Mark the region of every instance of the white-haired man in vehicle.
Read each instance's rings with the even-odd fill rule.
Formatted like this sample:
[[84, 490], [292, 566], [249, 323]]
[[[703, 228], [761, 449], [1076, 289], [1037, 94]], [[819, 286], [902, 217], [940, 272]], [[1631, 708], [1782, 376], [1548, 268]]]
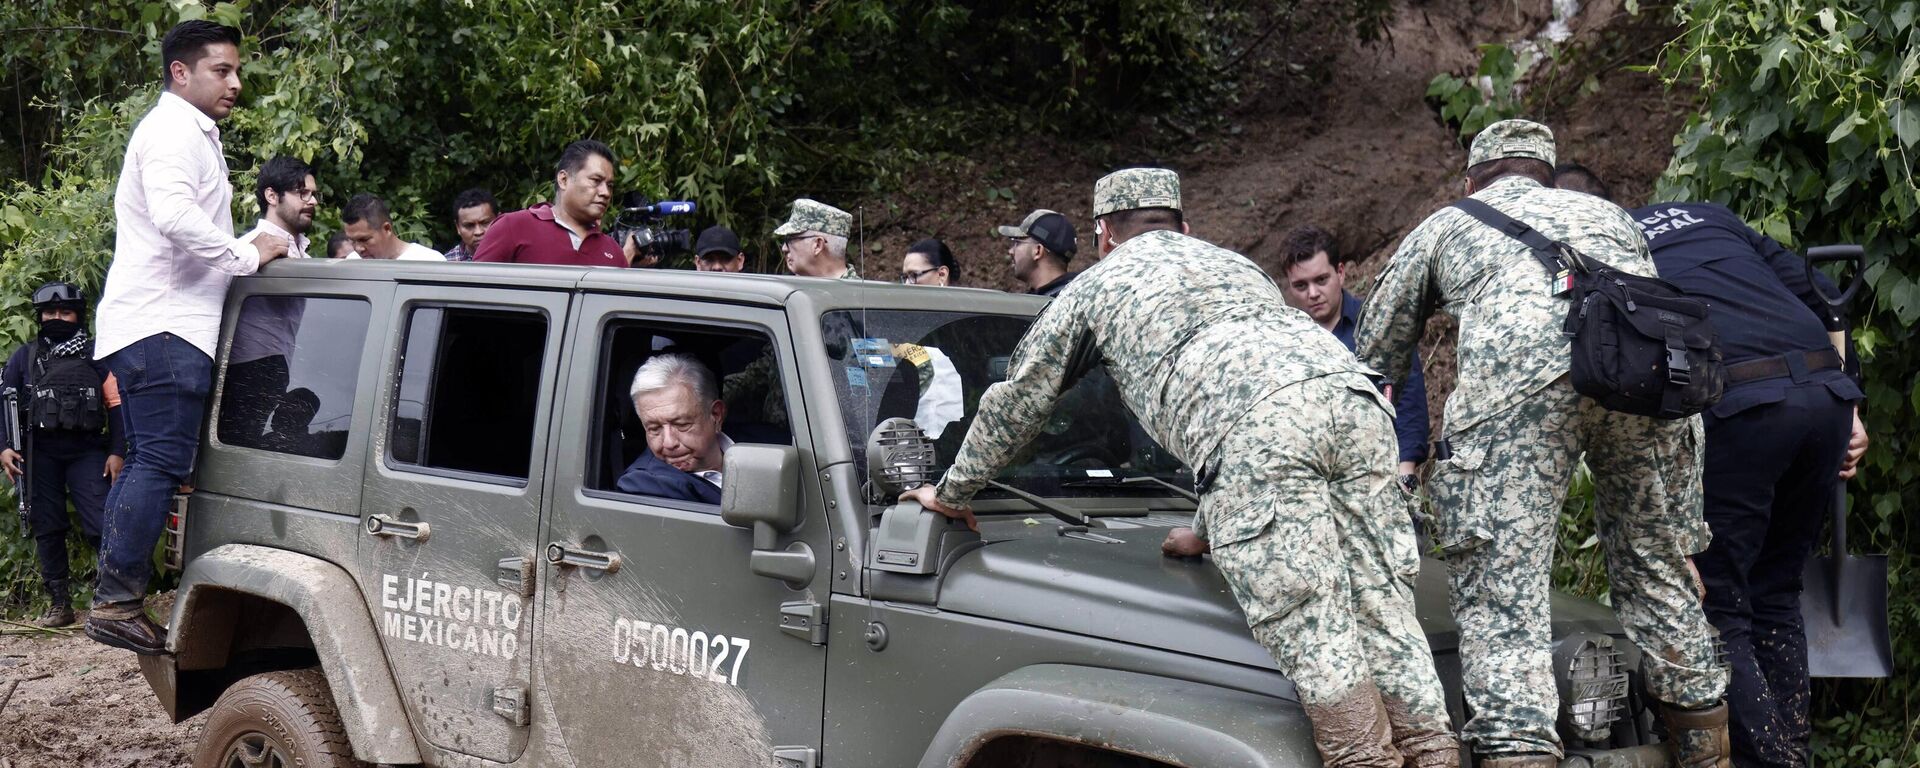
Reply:
[[615, 485], [626, 493], [711, 504], [720, 504], [724, 453], [734, 442], [720, 430], [727, 412], [713, 371], [689, 354], [667, 353], [652, 356], [637, 370], [629, 392], [644, 427], [648, 450], [623, 472]]

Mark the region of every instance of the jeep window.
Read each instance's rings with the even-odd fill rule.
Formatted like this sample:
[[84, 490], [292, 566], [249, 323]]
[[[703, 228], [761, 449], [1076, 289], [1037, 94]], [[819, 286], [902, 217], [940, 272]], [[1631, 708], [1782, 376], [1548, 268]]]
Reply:
[[488, 475], [524, 482], [529, 472], [547, 332], [547, 318], [538, 311], [427, 306], [411, 308], [391, 424], [388, 456], [393, 464]]
[[[625, 319], [611, 321], [602, 336], [599, 369], [600, 393], [595, 445], [597, 460], [589, 462], [585, 482], [589, 489], [633, 496], [621, 489], [620, 478], [641, 460], [651, 456], [644, 427], [629, 393], [636, 373], [647, 360], [661, 354], [682, 353], [694, 357], [716, 375], [726, 407], [721, 433], [734, 442], [792, 444], [793, 440], [771, 341], [766, 334], [745, 329]], [[664, 495], [651, 495], [649, 504], [660, 500], [689, 509], [717, 513], [718, 505]], [[629, 487], [658, 488], [655, 483], [629, 483]]]
[[359, 368], [369, 321], [370, 305], [363, 299], [262, 295], [246, 298], [235, 323], [218, 411], [217, 440], [224, 444], [337, 461], [344, 453], [356, 395]]
[[[823, 315], [823, 333], [837, 396], [856, 460], [855, 465], [865, 481], [865, 443], [875, 425], [891, 417], [913, 418], [933, 440], [940, 472], [949, 467], [973, 420], [980, 397], [988, 386], [1004, 379], [1014, 349], [1033, 321], [1031, 317], [916, 310], [833, 311]], [[1004, 483], [1047, 497], [1087, 497], [1165, 495], [1165, 490], [1150, 483], [1124, 484], [1126, 477], [1154, 476], [1186, 487], [1191, 481], [1181, 464], [1142, 431], [1104, 367], [1097, 365], [1063, 394], [1041, 433], [998, 478]], [[1004, 494], [989, 488], [983, 498], [1003, 498]]]

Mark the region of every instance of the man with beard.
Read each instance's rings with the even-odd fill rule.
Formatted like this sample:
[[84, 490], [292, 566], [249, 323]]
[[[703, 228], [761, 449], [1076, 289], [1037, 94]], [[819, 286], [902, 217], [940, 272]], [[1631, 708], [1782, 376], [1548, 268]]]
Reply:
[[615, 159], [606, 144], [586, 138], [567, 145], [556, 165], [554, 198], [551, 202], [500, 216], [490, 225], [476, 252], [473, 261], [611, 267], [622, 268], [631, 266], [637, 253], [631, 246], [625, 247], [600, 229], [601, 221], [610, 203]]
[[1063, 215], [1049, 210], [1039, 209], [1032, 212], [1018, 225], [1001, 225], [996, 230], [999, 235], [1009, 239], [1008, 253], [1013, 276], [1026, 286], [1030, 294], [1056, 297], [1079, 273], [1068, 273], [1067, 266], [1077, 249], [1076, 234], [1071, 224]]
[[71, 283], [53, 282], [39, 287], [32, 299], [40, 324], [38, 336], [12, 353], [1, 376], [7, 389], [18, 393], [25, 406], [20, 428], [24, 445], [7, 445], [0, 453], [0, 463], [9, 478], [22, 485], [16, 492], [28, 494], [26, 526], [34, 542], [43, 584], [51, 603], [38, 622], [42, 627], [63, 627], [74, 623], [67, 542], [71, 522], [67, 510], [69, 496], [80, 519], [83, 539], [98, 552], [101, 538], [103, 510], [109, 486], [123, 468], [126, 449], [120, 414], [106, 396], [107, 368], [93, 357], [93, 345], [83, 322], [86, 306], [84, 294]]
[[[289, 382], [288, 358], [304, 314], [305, 298], [266, 295], [248, 300], [237, 321], [229, 356], [227, 385], [235, 395], [225, 400], [218, 421], [218, 436], [223, 443], [268, 448], [262, 443], [271, 413], [284, 396]], [[308, 258], [309, 238], [318, 202], [317, 182], [310, 166], [295, 157], [280, 156], [262, 166], [256, 185], [256, 198], [263, 213], [255, 228], [240, 239], [250, 243], [265, 234], [289, 241], [289, 258]]]

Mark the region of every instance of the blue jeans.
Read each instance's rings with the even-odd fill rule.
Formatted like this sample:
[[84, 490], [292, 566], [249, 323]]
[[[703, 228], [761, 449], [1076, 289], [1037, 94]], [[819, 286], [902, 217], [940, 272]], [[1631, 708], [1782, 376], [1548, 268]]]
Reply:
[[92, 604], [97, 607], [142, 601], [152, 574], [154, 549], [164, 526], [174, 491], [190, 476], [212, 386], [212, 360], [198, 348], [170, 333], [146, 337], [109, 355], [104, 362], [117, 380], [129, 446], [126, 467], [107, 495], [98, 587]]

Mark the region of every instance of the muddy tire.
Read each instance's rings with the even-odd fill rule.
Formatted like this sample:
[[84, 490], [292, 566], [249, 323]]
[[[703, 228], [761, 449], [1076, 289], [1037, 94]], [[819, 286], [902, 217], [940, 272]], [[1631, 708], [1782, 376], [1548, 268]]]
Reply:
[[192, 762], [193, 768], [289, 768], [296, 765], [314, 768], [364, 768], [365, 764], [355, 759], [323, 674], [316, 668], [263, 673], [244, 678], [226, 690], [212, 708]]

